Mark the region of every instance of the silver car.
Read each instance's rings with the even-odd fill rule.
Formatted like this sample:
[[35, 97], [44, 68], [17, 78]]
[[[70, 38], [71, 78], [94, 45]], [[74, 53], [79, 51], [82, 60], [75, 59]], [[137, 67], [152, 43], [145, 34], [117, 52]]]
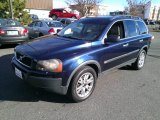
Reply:
[[29, 38], [32, 38], [30, 39], [34, 38], [39, 37], [44, 35], [55, 34], [62, 29], [63, 29], [64, 25], [60, 22], [59, 21], [47, 20], [38, 20], [36, 21], [35, 21], [28, 25], [29, 34]]
[[28, 30], [24, 27], [17, 21], [12, 19], [0, 19], [0, 47], [1, 45], [10, 44], [17, 44], [28, 41]]

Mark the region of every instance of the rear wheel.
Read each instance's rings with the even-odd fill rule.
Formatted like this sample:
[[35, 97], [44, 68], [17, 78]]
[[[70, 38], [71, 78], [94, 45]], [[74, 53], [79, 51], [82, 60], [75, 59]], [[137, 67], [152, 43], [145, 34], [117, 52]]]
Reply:
[[142, 50], [139, 55], [135, 63], [132, 64], [132, 67], [137, 70], [139, 70], [143, 68], [145, 62], [146, 56], [146, 51], [144, 50]]
[[54, 20], [56, 20], [58, 18], [57, 15], [53, 15], [52, 18]]
[[40, 32], [39, 37], [43, 36], [42, 32], [41, 34]]
[[71, 18], [76, 19], [76, 17], [74, 16]]
[[94, 69], [88, 66], [85, 66], [79, 70], [74, 76], [70, 87], [69, 94], [72, 100], [76, 102], [80, 102], [85, 100], [85, 99], [89, 98], [93, 91], [95, 87], [97, 77], [96, 73]]

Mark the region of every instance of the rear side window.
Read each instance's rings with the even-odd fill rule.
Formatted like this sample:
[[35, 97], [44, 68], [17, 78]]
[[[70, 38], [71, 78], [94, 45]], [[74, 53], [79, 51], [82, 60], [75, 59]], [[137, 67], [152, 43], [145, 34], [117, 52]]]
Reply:
[[147, 34], [147, 30], [148, 31], [144, 23], [140, 21], [137, 21], [137, 22], [139, 29], [140, 34]]
[[138, 32], [135, 21], [129, 20], [125, 20], [125, 22], [124, 20], [127, 31], [127, 37], [133, 37], [138, 35]]
[[71, 22], [72, 21], [68, 20], [66, 22], [67, 26], [69, 24], [71, 24]]
[[5, 20], [1, 19], [0, 22], [0, 26], [14, 27], [18, 27], [22, 25], [17, 21], [13, 20]]

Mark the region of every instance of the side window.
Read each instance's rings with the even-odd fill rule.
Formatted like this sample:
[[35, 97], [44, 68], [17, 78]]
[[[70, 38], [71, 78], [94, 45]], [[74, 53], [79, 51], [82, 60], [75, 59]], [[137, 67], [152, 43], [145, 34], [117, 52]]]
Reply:
[[40, 27], [43, 27], [43, 23], [41, 21], [40, 23]]
[[66, 24], [68, 25], [72, 22], [70, 20], [66, 20]]
[[27, 26], [31, 27], [34, 27], [35, 26], [35, 22], [33, 22]]
[[125, 38], [124, 26], [122, 21], [118, 22], [116, 22], [111, 28], [108, 33], [107, 36], [119, 36], [121, 40], [122, 39]]
[[65, 19], [62, 19], [61, 21], [64, 25], [65, 23]]
[[145, 25], [142, 21], [137, 21], [137, 22], [139, 29], [140, 34], [147, 34], [147, 30], [148, 31]]
[[129, 20], [125, 20], [125, 23], [127, 31], [127, 37], [132, 37], [138, 35], [138, 32], [137, 27], [135, 21]]
[[35, 25], [36, 27], [40, 27], [41, 26], [41, 22], [36, 22]]
[[54, 12], [63, 12], [63, 10], [58, 10], [58, 9]]

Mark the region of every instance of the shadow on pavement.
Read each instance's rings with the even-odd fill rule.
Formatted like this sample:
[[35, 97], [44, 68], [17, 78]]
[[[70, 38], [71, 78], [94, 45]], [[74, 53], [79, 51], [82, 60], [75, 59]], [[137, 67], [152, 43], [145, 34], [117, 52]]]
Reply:
[[160, 59], [160, 55], [158, 55], [148, 54], [148, 56], [155, 58]]
[[3, 49], [14, 48], [18, 45], [16, 44], [10, 44], [6, 45], [2, 45], [1, 44], [0, 49]]
[[66, 96], [58, 95], [50, 92], [44, 91], [46, 90], [37, 89], [28, 85], [25, 81], [18, 79], [15, 75], [13, 70], [12, 69], [11, 64], [11, 60], [13, 56], [13, 54], [8, 54], [10, 55], [7, 55], [0, 57], [0, 92], [0, 102], [7, 101], [11, 101], [28, 102], [32, 102], [43, 101], [59, 103], [68, 103], [72, 102]]

